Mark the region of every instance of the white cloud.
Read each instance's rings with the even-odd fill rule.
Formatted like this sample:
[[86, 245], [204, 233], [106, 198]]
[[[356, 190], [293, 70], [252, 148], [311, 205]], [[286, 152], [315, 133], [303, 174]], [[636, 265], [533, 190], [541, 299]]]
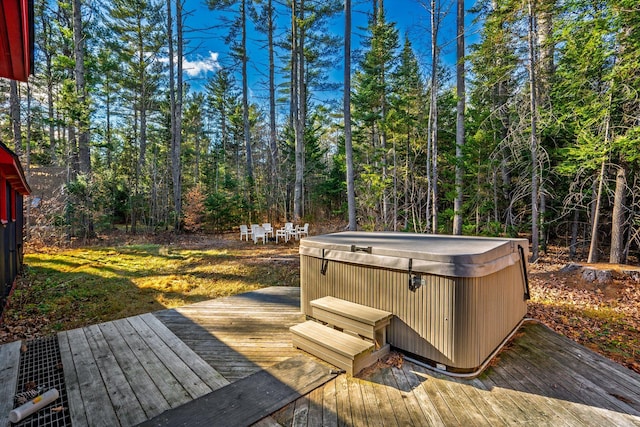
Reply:
[[191, 61], [184, 56], [183, 63], [183, 69], [186, 74], [191, 77], [195, 77], [201, 74], [205, 74], [222, 68], [218, 61], [218, 53], [209, 51], [209, 56], [204, 58], [199, 57], [193, 61]]

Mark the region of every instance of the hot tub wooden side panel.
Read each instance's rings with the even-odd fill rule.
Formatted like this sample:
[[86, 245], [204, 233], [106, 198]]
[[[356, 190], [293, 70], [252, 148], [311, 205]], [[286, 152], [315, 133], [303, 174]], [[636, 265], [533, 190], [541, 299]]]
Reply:
[[478, 278], [466, 279], [457, 283], [455, 310], [456, 328], [455, 343], [456, 355], [465, 360], [465, 366], [451, 365], [463, 368], [477, 367], [483, 363], [486, 359], [514, 329], [526, 314], [527, 308], [524, 297], [525, 289], [520, 265], [516, 264], [493, 274]]
[[519, 263], [485, 277], [473, 278], [461, 278], [424, 275], [426, 284], [413, 293], [408, 288], [408, 272], [337, 262], [329, 262], [325, 275], [321, 275], [322, 260], [314, 257], [301, 256], [301, 309], [307, 316], [311, 314], [310, 300], [327, 296], [332, 296], [394, 313], [394, 318], [389, 329], [388, 340], [393, 346], [427, 359], [459, 369], [472, 369], [478, 367], [493, 351], [526, 314], [526, 303], [523, 298], [524, 286]]

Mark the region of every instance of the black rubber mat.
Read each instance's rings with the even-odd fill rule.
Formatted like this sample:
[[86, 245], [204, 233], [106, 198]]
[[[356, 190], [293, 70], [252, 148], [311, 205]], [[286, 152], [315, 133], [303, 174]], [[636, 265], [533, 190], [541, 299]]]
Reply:
[[23, 341], [23, 346], [21, 351], [19, 373], [14, 401], [14, 409], [53, 388], [57, 389], [59, 393], [58, 399], [15, 424], [11, 426], [54, 427], [72, 426], [68, 408], [68, 402], [60, 353], [57, 337], [53, 336], [26, 341]]

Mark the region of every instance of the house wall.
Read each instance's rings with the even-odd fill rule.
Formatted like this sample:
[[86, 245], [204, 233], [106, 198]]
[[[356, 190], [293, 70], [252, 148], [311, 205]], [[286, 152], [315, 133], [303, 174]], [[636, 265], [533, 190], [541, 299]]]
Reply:
[[0, 319], [3, 313], [14, 287], [16, 278], [22, 268], [23, 252], [23, 237], [24, 217], [23, 206], [24, 200], [23, 196], [12, 188], [9, 182], [0, 177], [0, 185], [5, 190], [0, 192], [0, 196], [4, 196], [4, 200], [0, 200], [0, 219], [1, 223], [0, 228]]

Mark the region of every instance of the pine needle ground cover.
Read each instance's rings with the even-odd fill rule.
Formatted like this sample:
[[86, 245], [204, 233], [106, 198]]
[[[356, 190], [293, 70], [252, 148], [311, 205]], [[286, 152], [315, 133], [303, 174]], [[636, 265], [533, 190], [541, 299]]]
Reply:
[[566, 268], [576, 264], [565, 255], [562, 248], [552, 248], [535, 264], [530, 266], [529, 272], [531, 292], [531, 299], [528, 304], [528, 316], [539, 320], [557, 332], [635, 371], [640, 373], [640, 267], [606, 264], [577, 264], [588, 268], [610, 273], [608, 280], [586, 280], [580, 269]]

